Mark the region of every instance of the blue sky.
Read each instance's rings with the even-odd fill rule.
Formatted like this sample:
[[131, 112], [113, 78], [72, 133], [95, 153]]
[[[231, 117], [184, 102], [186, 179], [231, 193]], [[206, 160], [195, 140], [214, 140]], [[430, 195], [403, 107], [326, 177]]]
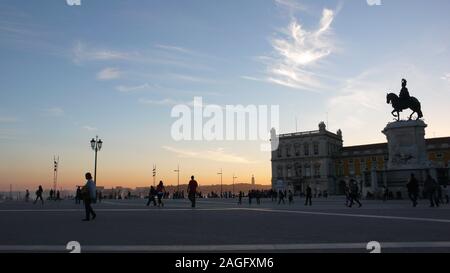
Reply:
[[[443, 0], [430, 1], [384, 0], [380, 6], [369, 6], [365, 0], [341, 1], [248, 0], [244, 1], [146, 1], [82, 0], [82, 6], [67, 6], [64, 0], [35, 1], [17, 0], [0, 2], [0, 136], [0, 186], [7, 189], [9, 182], [24, 185], [47, 183], [51, 176], [51, 159], [54, 154], [60, 154], [65, 171], [60, 179], [68, 186], [74, 184], [84, 171], [92, 169], [92, 153], [89, 149], [89, 139], [97, 134], [106, 141], [101, 156], [105, 185], [125, 184], [142, 185], [148, 183], [152, 164], [158, 163], [162, 178], [174, 180], [173, 168], [180, 162], [187, 178], [192, 172], [204, 176], [204, 182], [213, 183], [218, 169], [223, 168], [230, 178], [235, 171], [243, 182], [249, 181], [253, 172], [260, 183], [270, 183], [270, 155], [259, 151], [259, 143], [238, 141], [208, 142], [174, 142], [170, 136], [170, 127], [174, 120], [169, 114], [173, 104], [191, 102], [194, 96], [202, 96], [205, 102], [217, 104], [280, 104], [281, 132], [293, 132], [297, 116], [299, 130], [315, 130], [319, 122], [328, 118], [329, 130], [342, 129], [346, 145], [385, 141], [381, 131], [390, 118], [390, 105], [385, 104], [385, 95], [388, 90], [399, 93], [401, 79], [406, 76], [411, 94], [421, 100], [428, 128], [427, 137], [450, 135], [448, 102], [450, 98], [450, 20], [448, 13], [450, 2]], [[201, 155], [185, 156], [195, 150]]]

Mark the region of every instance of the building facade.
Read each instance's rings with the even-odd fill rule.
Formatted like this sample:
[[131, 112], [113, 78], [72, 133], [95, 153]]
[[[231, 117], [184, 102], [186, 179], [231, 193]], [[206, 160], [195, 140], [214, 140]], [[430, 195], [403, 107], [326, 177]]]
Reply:
[[[352, 180], [359, 182], [364, 195], [369, 192], [376, 195], [378, 190], [389, 184], [386, 177], [392, 177], [386, 175], [387, 164], [389, 157], [387, 143], [382, 143], [344, 147], [341, 129], [334, 133], [327, 130], [325, 125], [322, 121], [319, 125], [319, 130], [278, 135], [279, 144], [278, 149], [272, 152], [272, 187], [277, 190], [282, 189], [290, 189], [296, 192], [304, 192], [306, 186], [310, 185], [314, 193], [339, 195], [344, 194], [345, 187]], [[433, 174], [440, 184], [448, 184], [450, 169], [450, 137], [426, 139], [427, 156], [433, 169]], [[407, 181], [399, 181], [396, 186], [400, 188], [406, 185]]]

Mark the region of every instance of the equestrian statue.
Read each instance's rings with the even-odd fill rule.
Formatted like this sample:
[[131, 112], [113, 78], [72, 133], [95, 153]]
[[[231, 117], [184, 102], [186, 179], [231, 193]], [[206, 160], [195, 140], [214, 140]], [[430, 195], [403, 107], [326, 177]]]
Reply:
[[407, 86], [406, 88], [407, 83], [406, 79], [402, 79], [402, 88], [398, 97], [395, 93], [387, 93], [387, 103], [392, 105], [394, 109], [391, 113], [393, 116], [397, 118], [397, 121], [400, 121], [400, 113], [404, 110], [409, 108], [413, 111], [409, 117], [409, 120], [411, 120], [414, 114], [417, 113], [417, 120], [423, 117], [423, 114], [421, 110], [421, 105], [418, 99], [414, 97], [410, 96], [409, 92]]

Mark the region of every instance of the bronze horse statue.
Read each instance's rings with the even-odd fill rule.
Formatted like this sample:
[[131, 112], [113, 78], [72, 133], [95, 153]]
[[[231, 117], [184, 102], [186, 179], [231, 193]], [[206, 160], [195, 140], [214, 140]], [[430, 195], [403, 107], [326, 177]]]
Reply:
[[417, 113], [417, 120], [423, 117], [423, 114], [421, 110], [421, 105], [418, 99], [414, 97], [410, 97], [407, 101], [403, 102], [400, 99], [397, 95], [393, 93], [389, 93], [388, 95], [387, 93], [387, 103], [389, 104], [391, 103], [394, 109], [391, 113], [394, 117], [396, 117], [399, 122], [400, 118], [400, 113], [404, 110], [409, 108], [413, 111], [411, 115], [409, 116], [409, 120], [411, 120], [414, 113]]

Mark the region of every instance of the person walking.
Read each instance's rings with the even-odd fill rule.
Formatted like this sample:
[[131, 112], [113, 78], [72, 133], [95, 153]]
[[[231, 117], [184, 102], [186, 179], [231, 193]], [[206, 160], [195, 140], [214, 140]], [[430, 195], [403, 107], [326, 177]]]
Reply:
[[42, 205], [44, 204], [43, 195], [42, 197], [43, 193], [43, 189], [41, 185], [39, 185], [38, 190], [36, 192], [36, 198], [34, 202], [34, 204], [36, 204], [38, 199], [40, 199], [42, 203]]
[[290, 206], [293, 202], [293, 192], [290, 190], [289, 189], [288, 196], [288, 200]]
[[25, 199], [25, 203], [26, 201], [28, 204], [29, 200], [30, 194], [28, 189], [26, 189]]
[[81, 189], [81, 192], [83, 200], [85, 207], [85, 217], [82, 221], [90, 221], [91, 217], [90, 217], [92, 214], [92, 220], [96, 219], [96, 214], [93, 209], [91, 205], [93, 201], [96, 197], [96, 186], [94, 181], [93, 181], [91, 173], [87, 172], [85, 175], [86, 182], [85, 186]]
[[243, 192], [241, 190], [239, 193], [238, 201], [238, 205], [242, 205]]
[[75, 200], [76, 204], [80, 204], [81, 202], [82, 197], [81, 194], [81, 188], [82, 187], [78, 186], [76, 191]]
[[162, 200], [163, 197], [165, 193], [165, 188], [163, 184], [163, 181], [160, 181], [156, 188], [158, 201], [158, 207], [163, 207], [164, 205], [164, 204]]
[[346, 200], [345, 205], [348, 207], [349, 206], [351, 202], [350, 188], [346, 183], [344, 187], [344, 191], [346, 198]]
[[413, 207], [416, 207], [418, 203], [417, 201], [419, 192], [419, 184], [413, 173], [411, 173], [410, 179], [408, 183], [407, 182], [408, 195], [410, 199], [412, 202]]
[[188, 197], [191, 202], [191, 207], [194, 208], [195, 208], [196, 204], [196, 199], [198, 184], [196, 180], [195, 181], [194, 176], [191, 176], [191, 179], [188, 184], [188, 190], [187, 188], [188, 193]]
[[383, 201], [384, 202], [386, 202], [388, 200], [389, 196], [389, 190], [387, 186], [384, 186]]
[[436, 189], [438, 185], [437, 185], [436, 181], [432, 178], [430, 174], [427, 174], [427, 177], [424, 183], [424, 187], [425, 191], [428, 196], [430, 203], [430, 207], [439, 207], [439, 202], [437, 199], [437, 191]]
[[285, 203], [285, 196], [283, 192], [284, 191], [279, 190], [278, 197], [279, 197], [279, 201], [278, 204], [281, 204], [282, 201], [284, 205]]
[[354, 203], [354, 202], [358, 203], [359, 207], [363, 206], [359, 200], [359, 188], [356, 181], [352, 180], [350, 188], [350, 198], [351, 198], [350, 202], [349, 207], [352, 207]]
[[157, 193], [156, 189], [152, 186], [151, 185], [149, 192], [148, 202], [147, 202], [146, 206], [149, 206], [153, 201], [153, 205], [156, 206], [157, 206], [156, 199]]
[[309, 202], [309, 206], [312, 206], [312, 189], [309, 184], [306, 189], [306, 197], [305, 204], [303, 205], [307, 206]]
[[261, 203], [261, 192], [258, 190], [256, 190], [255, 193], [256, 201], [257, 205], [260, 205]]

